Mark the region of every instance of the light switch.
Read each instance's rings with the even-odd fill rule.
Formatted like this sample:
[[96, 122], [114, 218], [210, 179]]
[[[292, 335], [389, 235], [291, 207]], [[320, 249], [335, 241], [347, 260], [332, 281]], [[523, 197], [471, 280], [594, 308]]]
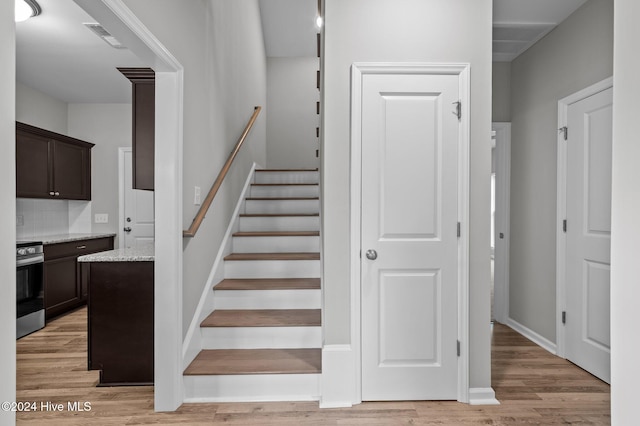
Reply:
[[16, 218], [16, 225], [19, 226], [24, 226], [24, 216], [22, 215], [17, 215]]
[[194, 191], [194, 205], [200, 205], [201, 203], [201, 189], [199, 186], [195, 186]]
[[94, 221], [96, 223], [108, 223], [108, 214], [104, 213], [106, 214], [95, 214]]

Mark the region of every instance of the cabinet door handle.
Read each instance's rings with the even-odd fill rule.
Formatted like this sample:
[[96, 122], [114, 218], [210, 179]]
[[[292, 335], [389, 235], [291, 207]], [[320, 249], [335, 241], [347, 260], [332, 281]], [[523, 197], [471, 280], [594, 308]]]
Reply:
[[50, 190], [49, 195], [54, 196], [55, 196], [55, 192], [51, 191]]
[[59, 192], [55, 192], [55, 196], [59, 196], [61, 194]]
[[77, 246], [77, 249], [82, 250], [82, 249], [86, 249], [87, 246], [85, 245], [80, 245], [82, 246]]

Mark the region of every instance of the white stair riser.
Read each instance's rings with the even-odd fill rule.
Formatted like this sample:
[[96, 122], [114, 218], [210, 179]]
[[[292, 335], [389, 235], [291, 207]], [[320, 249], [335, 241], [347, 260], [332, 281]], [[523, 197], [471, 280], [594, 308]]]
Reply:
[[321, 309], [321, 293], [319, 289], [312, 290], [226, 290], [214, 291], [214, 309]]
[[244, 232], [267, 231], [318, 231], [320, 228], [320, 220], [318, 216], [258, 216], [256, 217], [240, 217], [239, 230]]
[[316, 326], [314, 327], [202, 327], [201, 330], [203, 349], [251, 349], [274, 348], [320, 348], [322, 344], [321, 327]]
[[263, 375], [238, 375], [184, 376], [184, 402], [214, 402], [267, 401], [311, 401], [319, 399], [320, 391], [320, 374], [267, 374]]
[[320, 205], [318, 199], [312, 199], [310, 200], [246, 200], [245, 205], [245, 213], [250, 214], [294, 214], [298, 213], [306, 214], [319, 212]]
[[278, 183], [276, 184], [285, 183], [319, 183], [319, 175], [318, 171], [290, 171], [276, 172], [272, 171], [268, 172], [256, 171], [255, 176], [255, 183]]
[[320, 248], [319, 237], [315, 236], [247, 236], [233, 237], [233, 253], [263, 253], [286, 252], [318, 252]]
[[224, 270], [225, 278], [315, 278], [320, 276], [320, 264], [319, 260], [253, 260], [249, 261], [225, 261]]
[[290, 186], [252, 186], [250, 190], [250, 197], [319, 197], [319, 185], [292, 185]]

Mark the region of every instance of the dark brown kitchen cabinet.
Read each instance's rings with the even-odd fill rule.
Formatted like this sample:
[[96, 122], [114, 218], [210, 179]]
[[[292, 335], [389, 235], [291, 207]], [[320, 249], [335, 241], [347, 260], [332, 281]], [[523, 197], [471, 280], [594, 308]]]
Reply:
[[154, 158], [155, 146], [155, 72], [150, 68], [117, 68], [132, 84], [132, 127], [133, 131], [132, 138], [132, 173], [133, 189], [154, 190], [154, 168], [155, 162]]
[[84, 304], [87, 299], [87, 286], [86, 275], [77, 263], [77, 258], [83, 255], [114, 249], [114, 237], [100, 238], [44, 245], [44, 292], [45, 316], [47, 320]]
[[42, 129], [22, 123], [16, 123], [16, 196], [20, 198], [36, 198], [82, 200], [91, 200], [91, 149], [94, 144]]
[[140, 262], [82, 262], [83, 267], [88, 268], [90, 281], [88, 305], [88, 370], [100, 370], [100, 385], [112, 386], [117, 385], [132, 385], [153, 384], [154, 380], [154, 261], [142, 261]]

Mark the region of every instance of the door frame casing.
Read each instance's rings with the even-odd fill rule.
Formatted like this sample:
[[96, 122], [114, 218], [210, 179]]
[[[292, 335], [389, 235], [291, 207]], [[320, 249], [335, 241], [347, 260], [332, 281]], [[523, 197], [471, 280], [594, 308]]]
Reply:
[[118, 172], [119, 204], [119, 214], [118, 245], [120, 249], [125, 248], [124, 222], [125, 224], [125, 179], [124, 175], [125, 173], [125, 156], [127, 152], [132, 152], [132, 147], [118, 147]]
[[567, 194], [566, 190], [568, 151], [564, 135], [561, 129], [567, 125], [569, 107], [573, 104], [608, 89], [613, 87], [613, 77], [609, 77], [568, 96], [558, 101], [558, 125], [557, 148], [557, 211], [556, 246], [556, 355], [566, 359], [566, 334], [562, 322], [562, 313], [566, 308], [566, 252], [567, 248], [566, 239], [566, 234], [563, 230], [563, 221], [566, 217], [566, 202]]
[[429, 75], [457, 75], [459, 79], [459, 95], [461, 103], [461, 114], [458, 147], [458, 220], [461, 225], [461, 235], [458, 241], [458, 338], [461, 348], [458, 360], [458, 402], [469, 402], [469, 208], [469, 152], [470, 130], [469, 120], [470, 80], [470, 63], [398, 63], [390, 62], [376, 63], [356, 62], [351, 66], [351, 111], [350, 218], [350, 254], [351, 276], [350, 284], [351, 344], [355, 366], [355, 401], [362, 402], [361, 306], [361, 261], [362, 163], [362, 130], [360, 125], [362, 118], [362, 88], [363, 76], [368, 74]]
[[[494, 318], [501, 323], [506, 324], [509, 318], [509, 262], [510, 240], [510, 192], [511, 158], [511, 122], [492, 122], [492, 128], [496, 133], [495, 137], [496, 143], [496, 198], [495, 237], [496, 247], [494, 259]], [[504, 232], [505, 236], [502, 250], [497, 249], [498, 236], [500, 232]]]

